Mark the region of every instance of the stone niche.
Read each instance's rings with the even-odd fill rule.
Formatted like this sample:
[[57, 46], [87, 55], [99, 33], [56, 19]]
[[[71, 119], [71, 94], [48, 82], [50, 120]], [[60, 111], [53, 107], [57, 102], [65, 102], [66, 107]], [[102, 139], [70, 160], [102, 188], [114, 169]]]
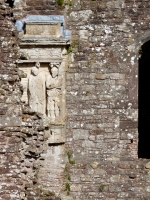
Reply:
[[19, 63], [19, 68], [24, 74], [24, 78], [20, 79], [23, 86], [23, 90], [22, 101], [26, 104], [28, 104], [31, 110], [41, 114], [43, 122], [43, 124], [46, 128], [45, 134], [49, 139], [49, 143], [61, 143], [65, 142], [65, 130], [66, 108], [66, 73], [68, 66], [68, 62], [67, 47], [70, 43], [70, 32], [64, 29], [64, 16], [31, 16], [21, 21], [17, 21], [16, 25], [21, 37], [20, 49], [21, 53]]

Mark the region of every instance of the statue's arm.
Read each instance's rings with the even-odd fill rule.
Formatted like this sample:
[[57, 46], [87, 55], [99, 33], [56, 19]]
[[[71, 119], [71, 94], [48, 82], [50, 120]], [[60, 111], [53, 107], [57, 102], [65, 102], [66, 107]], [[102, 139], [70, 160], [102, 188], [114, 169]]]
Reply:
[[58, 89], [61, 89], [62, 83], [62, 79], [60, 79], [62, 78], [58, 79], [58, 81], [56, 85], [54, 86]]
[[46, 83], [46, 88], [48, 89], [52, 89], [56, 87], [56, 86], [52, 78], [47, 78]]

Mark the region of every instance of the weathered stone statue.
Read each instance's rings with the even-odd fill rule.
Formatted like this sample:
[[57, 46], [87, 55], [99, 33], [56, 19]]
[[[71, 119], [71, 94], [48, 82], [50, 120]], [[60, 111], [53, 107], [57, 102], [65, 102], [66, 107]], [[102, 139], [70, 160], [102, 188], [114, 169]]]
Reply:
[[46, 106], [45, 83], [45, 76], [40, 73], [39, 72], [40, 64], [41, 63], [37, 62], [34, 67], [31, 68], [31, 73], [29, 77], [29, 83], [28, 87], [29, 91], [29, 105], [33, 111], [41, 113], [44, 115], [45, 115], [46, 111]]
[[48, 76], [46, 80], [47, 96], [47, 114], [49, 118], [50, 116], [51, 121], [55, 121], [55, 120], [59, 119], [60, 111], [60, 100], [61, 88], [61, 84], [62, 82], [60, 77], [59, 76], [59, 69], [60, 63], [50, 63], [49, 65], [50, 67], [51, 75]]

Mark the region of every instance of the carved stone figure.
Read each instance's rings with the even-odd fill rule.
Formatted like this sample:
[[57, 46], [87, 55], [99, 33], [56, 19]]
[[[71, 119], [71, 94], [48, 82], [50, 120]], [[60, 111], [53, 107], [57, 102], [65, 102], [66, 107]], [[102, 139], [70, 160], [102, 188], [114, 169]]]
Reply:
[[48, 76], [46, 80], [47, 96], [47, 113], [48, 117], [50, 117], [52, 121], [54, 121], [59, 118], [60, 112], [60, 102], [61, 88], [61, 84], [62, 82], [60, 77], [59, 76], [59, 67], [60, 63], [50, 63], [49, 65], [51, 69], [51, 75]]
[[46, 113], [46, 103], [45, 86], [45, 77], [40, 73], [39, 72], [40, 64], [41, 63], [37, 62], [34, 67], [31, 68], [31, 73], [29, 79], [29, 106], [31, 107], [32, 111], [38, 112], [44, 114]]

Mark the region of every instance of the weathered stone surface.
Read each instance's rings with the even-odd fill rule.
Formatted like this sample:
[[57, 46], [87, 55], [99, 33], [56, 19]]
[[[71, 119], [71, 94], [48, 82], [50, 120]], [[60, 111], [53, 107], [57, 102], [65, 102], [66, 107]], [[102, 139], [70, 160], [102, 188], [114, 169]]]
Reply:
[[101, 169], [97, 168], [99, 169], [96, 169], [95, 174], [99, 175], [100, 176], [105, 176], [107, 172], [105, 170]]
[[15, 8], [19, 8], [26, 5], [24, 0], [15, 0], [14, 3]]
[[110, 181], [113, 183], [119, 183], [120, 181], [120, 175], [114, 175], [110, 177]]
[[145, 167], [146, 169], [150, 169], [150, 162], [146, 163]]
[[0, 116], [0, 126], [8, 127], [15, 126], [21, 126], [22, 125], [22, 121], [21, 117], [10, 117], [6, 118], [5, 116]]
[[73, 200], [73, 198], [69, 196], [63, 195], [61, 195], [61, 200]]
[[148, 186], [145, 188], [146, 192], [150, 192], [150, 186]]
[[101, 164], [95, 161], [92, 163], [91, 162], [91, 166], [93, 169], [97, 169], [100, 165]]

